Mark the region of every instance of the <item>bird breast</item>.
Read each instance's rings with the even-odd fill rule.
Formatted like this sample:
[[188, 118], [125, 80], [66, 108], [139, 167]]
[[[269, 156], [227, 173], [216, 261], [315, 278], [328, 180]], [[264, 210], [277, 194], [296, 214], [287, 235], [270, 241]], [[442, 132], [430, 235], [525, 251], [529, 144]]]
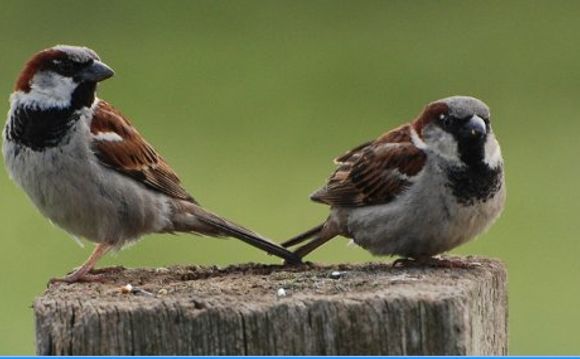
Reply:
[[90, 149], [90, 119], [92, 114], [89, 109], [83, 109], [79, 120], [70, 129], [69, 138], [58, 146], [37, 151], [4, 137], [3, 150], [6, 166], [12, 178], [26, 193], [39, 210], [54, 223], [75, 236], [80, 236], [95, 242], [105, 242], [121, 246], [126, 242], [133, 240], [146, 233], [162, 231], [170, 225], [169, 217], [171, 210], [169, 201], [165, 196], [149, 190], [125, 176], [103, 166], [98, 161]]
[[469, 203], [462, 203], [453, 193], [444, 170], [430, 162], [418, 176], [409, 190], [390, 203], [381, 205], [348, 209], [348, 230], [355, 243], [377, 255], [400, 255], [410, 257], [435, 255], [449, 250], [473, 238], [488, 228], [500, 214], [505, 200], [505, 186], [503, 182], [503, 173], [501, 173], [500, 185], [495, 193], [485, 200], [473, 201]]

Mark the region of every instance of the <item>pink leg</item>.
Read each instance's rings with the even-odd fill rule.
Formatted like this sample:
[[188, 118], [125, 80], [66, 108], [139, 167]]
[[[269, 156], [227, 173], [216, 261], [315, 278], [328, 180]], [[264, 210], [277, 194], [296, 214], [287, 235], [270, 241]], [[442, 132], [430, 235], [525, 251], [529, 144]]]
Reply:
[[83, 282], [97, 281], [101, 278], [96, 275], [90, 275], [89, 273], [93, 268], [96, 264], [98, 260], [108, 252], [112, 247], [111, 245], [107, 244], [98, 244], [87, 260], [83, 264], [82, 266], [78, 268], [73, 272], [62, 278], [54, 278], [50, 279], [49, 283], [62, 282], [68, 283]]

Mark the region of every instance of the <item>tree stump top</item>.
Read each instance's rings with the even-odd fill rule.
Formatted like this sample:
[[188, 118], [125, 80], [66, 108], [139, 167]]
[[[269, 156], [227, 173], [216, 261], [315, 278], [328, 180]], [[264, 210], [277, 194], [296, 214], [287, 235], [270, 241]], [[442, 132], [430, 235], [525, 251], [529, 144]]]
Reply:
[[[306, 264], [302, 266], [269, 265], [249, 263], [224, 267], [178, 266], [158, 268], [118, 269], [104, 275], [103, 282], [51, 285], [38, 300], [38, 304], [48, 301], [85, 301], [94, 300], [100, 304], [113, 303], [117, 306], [122, 304], [130, 306], [160, 300], [181, 300], [185, 298], [196, 298], [200, 300], [216, 300], [228, 305], [270, 305], [281, 300], [326, 298], [333, 296], [360, 298], [366, 296], [386, 295], [391, 296], [425, 296], [431, 298], [443, 298], [457, 295], [469, 290], [484, 278], [505, 277], [504, 268], [501, 262], [485, 258], [470, 257], [464, 260], [473, 265], [467, 269], [419, 267], [393, 268], [390, 263], [345, 264], [331, 265]], [[131, 292], [127, 285], [134, 287]]]
[[[246, 264], [223, 267], [178, 266], [152, 269], [124, 269], [105, 273], [103, 283], [55, 284], [35, 301], [34, 309], [37, 321], [37, 348], [39, 354], [414, 354], [506, 354], [506, 326], [505, 269], [500, 261], [478, 257], [462, 258], [472, 266], [468, 269], [449, 269], [424, 267], [394, 268], [388, 263], [289, 266], [254, 264]], [[461, 343], [447, 338], [440, 338], [444, 343], [420, 342], [432, 334], [436, 336], [449, 325], [449, 332], [465, 337]], [[421, 338], [409, 338], [404, 335], [409, 326], [415, 326]], [[394, 335], [399, 342], [369, 344], [369, 340], [379, 341]], [[346, 339], [360, 330], [365, 337]], [[148, 341], [142, 343], [136, 333], [141, 333]], [[184, 335], [176, 343], [167, 344], [177, 336]], [[475, 339], [483, 329], [491, 331]], [[329, 303], [336, 307], [314, 308]], [[408, 318], [417, 309], [418, 318]], [[321, 336], [311, 343], [309, 337]], [[283, 337], [291, 344], [280, 343]], [[343, 304], [346, 308], [344, 313], [339, 313]], [[220, 320], [227, 323], [220, 329]], [[206, 333], [213, 324], [213, 333]], [[183, 334], [174, 334], [178, 327]], [[365, 320], [370, 327], [365, 331]], [[230, 336], [226, 344], [221, 341]], [[148, 334], [140, 331], [153, 330]], [[415, 348], [414, 343], [424, 348]]]

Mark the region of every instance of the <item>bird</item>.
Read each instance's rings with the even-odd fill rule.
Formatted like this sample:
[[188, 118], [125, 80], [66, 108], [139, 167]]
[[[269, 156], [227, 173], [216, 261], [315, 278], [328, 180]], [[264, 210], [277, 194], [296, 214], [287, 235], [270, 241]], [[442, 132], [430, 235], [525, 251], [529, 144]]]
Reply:
[[204, 209], [183, 187], [177, 174], [122, 113], [110, 104], [96, 96], [97, 84], [113, 76], [115, 72], [102, 61], [95, 51], [83, 46], [57, 45], [38, 52], [27, 61], [17, 79], [14, 91], [10, 97], [10, 107], [3, 133], [3, 155], [9, 176], [27, 195], [40, 212], [52, 222], [75, 237], [84, 238], [96, 244], [92, 254], [81, 266], [62, 278], [53, 278], [50, 282], [73, 282], [99, 280], [98, 275], [91, 272], [99, 259], [111, 250], [118, 250], [147, 234], [183, 232], [212, 237], [234, 237], [290, 263], [301, 262], [296, 255], [254, 232]]
[[463, 267], [462, 261], [435, 257], [472, 239], [492, 225], [502, 212], [506, 197], [504, 165], [499, 144], [492, 129], [490, 109], [482, 100], [468, 96], [453, 96], [430, 102], [415, 119], [351, 150], [335, 159], [336, 168], [324, 186], [310, 196], [311, 200], [330, 206], [330, 214], [323, 223], [282, 243], [287, 248], [303, 244], [293, 251], [302, 258], [331, 239], [339, 235], [349, 238], [357, 245], [377, 256], [401, 256], [393, 264], [401, 264]]

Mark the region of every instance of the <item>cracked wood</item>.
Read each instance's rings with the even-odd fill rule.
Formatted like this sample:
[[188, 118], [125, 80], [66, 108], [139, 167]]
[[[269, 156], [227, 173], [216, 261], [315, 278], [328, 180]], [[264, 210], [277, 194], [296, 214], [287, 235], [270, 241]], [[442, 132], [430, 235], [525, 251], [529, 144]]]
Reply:
[[[153, 269], [134, 269], [108, 274], [104, 283], [59, 285], [49, 288], [34, 304], [37, 352], [44, 355], [157, 355], [161, 354], [204, 355], [287, 355], [294, 354], [317, 355], [395, 355], [406, 354], [507, 355], [507, 313], [506, 274], [502, 262], [483, 258], [463, 258], [474, 265], [471, 269], [392, 268], [386, 263], [348, 265], [287, 267], [268, 265], [249, 264], [222, 268], [188, 266]], [[129, 290], [125, 286], [129, 283], [134, 287]]]

